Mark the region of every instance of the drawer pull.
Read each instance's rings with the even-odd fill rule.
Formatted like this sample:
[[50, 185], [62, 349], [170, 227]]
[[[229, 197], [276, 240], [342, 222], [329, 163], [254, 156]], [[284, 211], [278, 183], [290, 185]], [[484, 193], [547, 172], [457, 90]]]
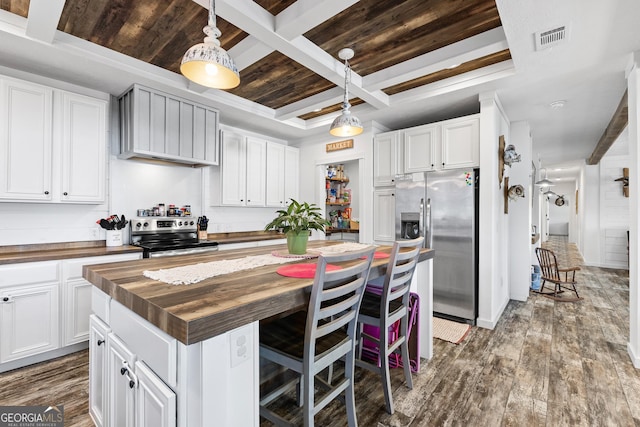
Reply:
[[97, 343], [98, 346], [102, 345], [105, 341], [103, 340], [98, 340]]

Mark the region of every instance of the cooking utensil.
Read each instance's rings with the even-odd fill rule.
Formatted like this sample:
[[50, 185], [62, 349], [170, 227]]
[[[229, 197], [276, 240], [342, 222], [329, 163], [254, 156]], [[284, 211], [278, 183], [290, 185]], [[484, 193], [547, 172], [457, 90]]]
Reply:
[[111, 230], [111, 224], [108, 220], [104, 219], [100, 219], [98, 222], [98, 223], [103, 229], [107, 230]]

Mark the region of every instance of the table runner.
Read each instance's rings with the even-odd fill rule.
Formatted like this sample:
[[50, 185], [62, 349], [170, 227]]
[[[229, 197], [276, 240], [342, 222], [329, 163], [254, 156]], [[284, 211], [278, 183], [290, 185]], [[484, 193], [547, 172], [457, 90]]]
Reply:
[[[214, 261], [205, 263], [200, 263], [166, 269], [152, 270], [147, 270], [143, 271], [143, 275], [148, 278], [173, 285], [187, 285], [194, 284], [209, 278], [222, 275], [269, 265], [283, 264], [301, 260], [298, 258], [289, 258], [277, 257], [270, 254], [250, 256], [235, 259]], [[354, 243], [343, 243], [343, 244], [314, 248], [313, 251], [324, 255], [340, 253], [359, 250], [369, 246], [364, 244]]]

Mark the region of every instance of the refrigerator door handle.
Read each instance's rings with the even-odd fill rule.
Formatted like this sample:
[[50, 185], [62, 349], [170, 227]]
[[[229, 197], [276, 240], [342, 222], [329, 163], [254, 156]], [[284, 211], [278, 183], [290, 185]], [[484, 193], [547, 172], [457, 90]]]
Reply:
[[423, 236], [424, 238], [424, 233], [426, 233], [426, 231], [424, 227], [424, 220], [423, 222], [424, 214], [424, 198], [420, 198], [419, 222], [419, 236]]
[[[426, 212], [426, 216], [425, 239], [425, 243], [426, 243], [425, 247], [430, 248], [432, 247], [432, 241], [433, 237], [432, 232], [432, 228], [431, 205], [431, 199], [427, 199]], [[422, 214], [421, 216], [421, 222], [422, 220]], [[423, 202], [420, 206], [422, 207]]]

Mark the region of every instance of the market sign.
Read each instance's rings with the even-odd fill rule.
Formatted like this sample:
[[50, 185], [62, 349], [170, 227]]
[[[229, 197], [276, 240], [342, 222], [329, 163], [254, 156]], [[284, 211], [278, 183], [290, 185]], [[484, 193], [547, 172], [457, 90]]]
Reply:
[[353, 139], [348, 139], [350, 140], [345, 140], [326, 144], [326, 153], [330, 152], [335, 151], [346, 149], [353, 148]]

